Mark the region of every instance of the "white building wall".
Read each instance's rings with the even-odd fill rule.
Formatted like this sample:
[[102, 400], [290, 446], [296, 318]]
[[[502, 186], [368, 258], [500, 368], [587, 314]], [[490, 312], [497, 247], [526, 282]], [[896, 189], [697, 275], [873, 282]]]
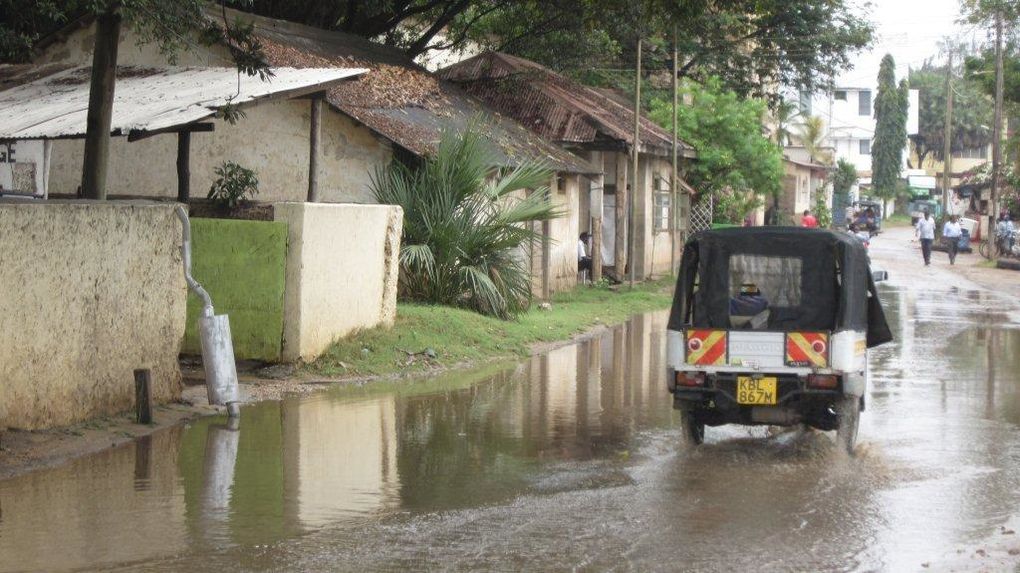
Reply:
[[[860, 172], [871, 172], [871, 153], [861, 153], [861, 141], [872, 141], [875, 133], [874, 102], [877, 92], [877, 86], [862, 86], [858, 87], [838, 87], [830, 92], [815, 94], [811, 99], [810, 115], [821, 117], [825, 123], [827, 132], [826, 145], [835, 148], [835, 160], [842, 159], [853, 163]], [[909, 102], [907, 126], [908, 135], [917, 134], [918, 128], [919, 90], [910, 90], [908, 97]], [[903, 166], [905, 170], [909, 153], [908, 141], [904, 140]], [[870, 100], [870, 104], [861, 105], [862, 97]], [[846, 98], [840, 99], [835, 98], [838, 93], [844, 93]]]

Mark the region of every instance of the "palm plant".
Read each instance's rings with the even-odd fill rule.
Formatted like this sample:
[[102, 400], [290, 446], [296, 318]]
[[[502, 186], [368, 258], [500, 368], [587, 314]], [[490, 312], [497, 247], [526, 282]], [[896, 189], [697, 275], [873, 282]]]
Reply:
[[[471, 127], [463, 133], [444, 132], [435, 154], [414, 168], [395, 162], [390, 167], [376, 170], [371, 185], [377, 202], [402, 206], [404, 215], [399, 284], [402, 299], [469, 308], [481, 313], [509, 319], [527, 309], [531, 296], [531, 274], [520, 249], [527, 242], [544, 240], [529, 223], [557, 218], [561, 214], [550, 204], [548, 187], [552, 174], [542, 163], [526, 162], [511, 170], [493, 174], [494, 158], [479, 131]], [[519, 190], [531, 190], [522, 197], [513, 195]]]
[[812, 116], [805, 119], [799, 126], [798, 140], [808, 154], [811, 160], [817, 163], [829, 165], [832, 161], [832, 157], [830, 153], [824, 149], [825, 131], [825, 125], [823, 119], [817, 116]]
[[774, 131], [775, 141], [779, 146], [784, 147], [791, 141], [792, 135], [790, 129], [794, 120], [800, 116], [799, 106], [795, 103], [786, 101], [781, 101], [774, 111], [774, 119], [776, 126]]

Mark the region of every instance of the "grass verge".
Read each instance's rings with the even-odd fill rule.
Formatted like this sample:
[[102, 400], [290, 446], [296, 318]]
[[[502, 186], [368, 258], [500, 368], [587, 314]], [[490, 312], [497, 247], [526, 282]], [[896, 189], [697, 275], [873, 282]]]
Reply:
[[894, 214], [883, 220], [883, 225], [891, 227], [907, 227], [912, 226], [910, 215], [898, 214]]
[[633, 289], [623, 286], [616, 290], [582, 287], [554, 295], [551, 310], [541, 310], [536, 306], [516, 320], [505, 321], [457, 308], [399, 303], [394, 327], [361, 331], [335, 343], [318, 359], [303, 368], [309, 374], [328, 377], [379, 375], [429, 371], [458, 364], [505, 358], [528, 356], [535, 344], [566, 340], [599, 324], [617, 324], [638, 313], [668, 308], [671, 303], [674, 278], [639, 284]]

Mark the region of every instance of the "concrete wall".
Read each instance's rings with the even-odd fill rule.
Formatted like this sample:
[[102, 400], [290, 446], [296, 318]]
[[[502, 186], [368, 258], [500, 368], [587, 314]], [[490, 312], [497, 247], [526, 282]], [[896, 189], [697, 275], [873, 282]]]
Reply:
[[[217, 314], [229, 315], [234, 354], [237, 359], [254, 359], [274, 362], [279, 361], [282, 348], [287, 245], [288, 231], [286, 224], [278, 222], [192, 218], [192, 274], [211, 295]], [[202, 353], [197, 323], [202, 311], [202, 302], [195, 294], [188, 296], [186, 332], [182, 353], [198, 355]]]
[[295, 203], [281, 203], [274, 206], [276, 220], [288, 223], [289, 233], [286, 278], [283, 360], [290, 361], [313, 358], [325, 350], [336, 339], [359, 329], [391, 324], [395, 318], [399, 252], [403, 213], [399, 206], [339, 205]]
[[133, 369], [145, 367], [152, 369], [153, 397], [160, 403], [179, 398], [181, 387], [177, 358], [184, 329], [186, 288], [180, 258], [181, 228], [170, 204], [73, 202], [0, 203], [0, 330], [5, 338], [0, 350], [0, 427], [35, 429], [69, 424], [130, 409], [134, 402]]

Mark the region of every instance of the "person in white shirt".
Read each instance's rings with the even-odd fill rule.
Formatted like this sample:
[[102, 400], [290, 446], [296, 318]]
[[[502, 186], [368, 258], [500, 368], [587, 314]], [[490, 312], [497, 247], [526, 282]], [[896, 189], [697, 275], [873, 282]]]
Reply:
[[1002, 214], [999, 219], [996, 226], [996, 232], [997, 238], [1002, 249], [1011, 251], [1014, 243], [1015, 230], [1012, 222], [1008, 214]]
[[935, 221], [931, 216], [929, 211], [926, 209], [923, 214], [923, 218], [919, 219], [915, 227], [915, 236], [920, 239], [922, 253], [924, 260], [925, 266], [930, 266], [931, 249], [935, 233]]
[[578, 271], [590, 271], [592, 267], [592, 258], [587, 254], [588, 242], [591, 235], [587, 232], [582, 232], [579, 237], [577, 254], [578, 260]]
[[962, 235], [962, 229], [960, 224], [956, 215], [952, 215], [944, 225], [942, 232], [943, 241], [946, 245], [951, 265], [954, 265], [959, 246], [959, 242]]

